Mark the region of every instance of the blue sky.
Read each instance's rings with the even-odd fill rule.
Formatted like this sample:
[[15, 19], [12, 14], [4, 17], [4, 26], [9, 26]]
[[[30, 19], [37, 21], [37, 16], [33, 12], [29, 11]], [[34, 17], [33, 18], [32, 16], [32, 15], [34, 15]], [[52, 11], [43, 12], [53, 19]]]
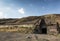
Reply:
[[60, 0], [0, 0], [0, 18], [18, 18], [30, 16], [39, 16], [49, 14], [60, 14]]

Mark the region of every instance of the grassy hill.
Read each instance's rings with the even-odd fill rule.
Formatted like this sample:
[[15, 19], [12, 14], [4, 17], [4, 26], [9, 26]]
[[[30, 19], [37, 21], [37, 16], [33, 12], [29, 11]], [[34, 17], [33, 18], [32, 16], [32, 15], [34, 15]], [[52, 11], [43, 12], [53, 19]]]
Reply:
[[48, 20], [49, 19], [52, 21], [58, 22], [60, 25], [60, 14], [49, 14], [49, 15], [37, 16], [32, 16], [21, 18], [14, 18], [4, 19], [0, 19], [0, 25], [11, 24], [11, 25], [16, 24], [21, 24], [32, 23], [30, 24], [34, 23], [39, 19], [43, 18]]

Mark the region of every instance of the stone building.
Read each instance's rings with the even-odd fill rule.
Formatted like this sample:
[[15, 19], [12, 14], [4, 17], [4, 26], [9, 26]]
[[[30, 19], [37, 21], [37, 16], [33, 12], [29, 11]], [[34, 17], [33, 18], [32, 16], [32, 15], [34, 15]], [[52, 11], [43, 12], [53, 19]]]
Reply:
[[57, 22], [52, 22], [51, 20], [47, 20], [42, 18], [43, 19], [38, 20], [38, 24], [37, 22], [35, 25], [34, 33], [39, 34], [58, 34], [60, 30], [59, 25], [59, 23]]

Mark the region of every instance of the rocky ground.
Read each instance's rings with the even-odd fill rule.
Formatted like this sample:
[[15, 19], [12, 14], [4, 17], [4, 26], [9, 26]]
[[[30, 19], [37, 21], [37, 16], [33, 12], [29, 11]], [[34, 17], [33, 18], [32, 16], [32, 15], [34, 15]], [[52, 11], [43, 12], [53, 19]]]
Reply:
[[4, 32], [0, 32], [0, 41], [60, 41], [60, 38], [56, 36], [51, 35], [39, 34], [27, 34], [15, 33], [7, 32], [9, 33]]

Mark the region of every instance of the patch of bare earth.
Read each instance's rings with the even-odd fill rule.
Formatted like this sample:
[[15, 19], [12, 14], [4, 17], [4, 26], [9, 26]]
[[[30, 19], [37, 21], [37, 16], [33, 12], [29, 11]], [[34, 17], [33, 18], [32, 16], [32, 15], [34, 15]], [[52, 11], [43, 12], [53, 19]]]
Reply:
[[4, 32], [0, 32], [0, 41], [60, 41], [60, 38], [56, 36], [51, 35], [39, 34], [27, 34], [15, 33], [7, 32], [9, 33]]

